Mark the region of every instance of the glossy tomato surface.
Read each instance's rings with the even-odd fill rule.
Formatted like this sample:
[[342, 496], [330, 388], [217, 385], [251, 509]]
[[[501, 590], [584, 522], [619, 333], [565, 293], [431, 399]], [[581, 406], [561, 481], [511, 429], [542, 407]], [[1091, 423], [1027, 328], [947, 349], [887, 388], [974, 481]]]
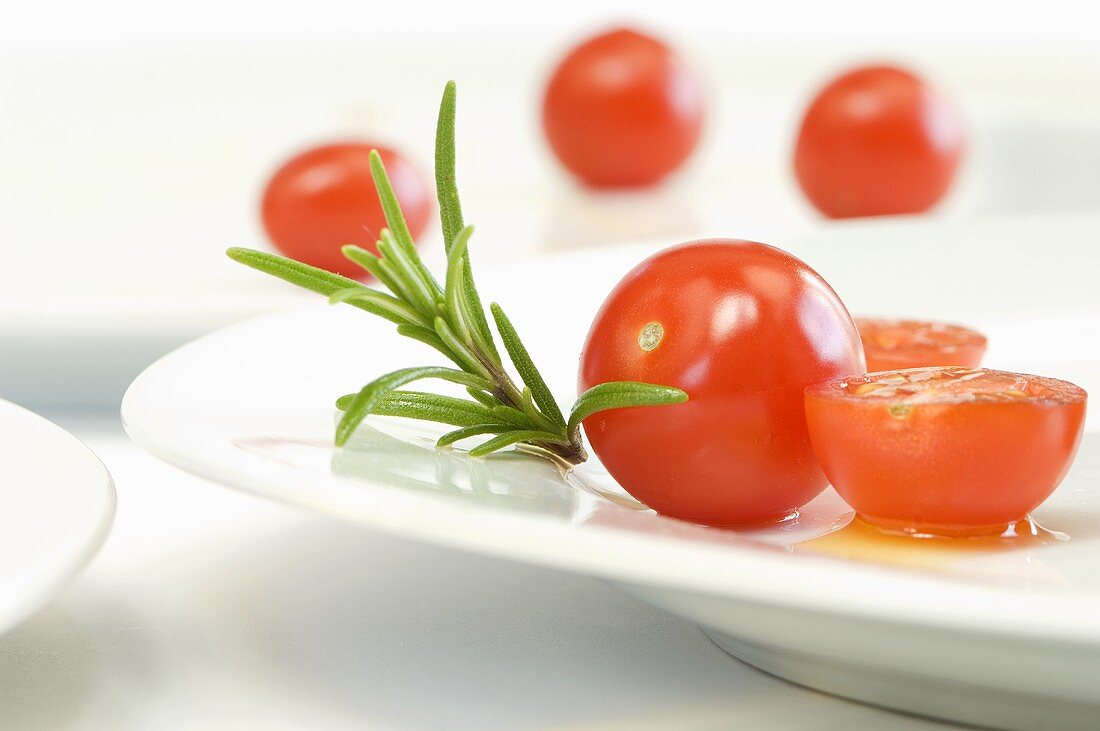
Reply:
[[996, 532], [1023, 518], [1049, 496], [1068, 470], [1082, 436], [1087, 397], [1085, 391], [1066, 381], [992, 370], [950, 367], [910, 369], [842, 379], [809, 387], [806, 392], [806, 415], [815, 454], [836, 490], [868, 522], [900, 532], [957, 535]]
[[662, 514], [710, 525], [731, 526], [781, 519], [816, 496], [827, 483], [813, 456], [804, 417], [803, 392], [808, 384], [863, 370], [864, 364], [858, 333], [847, 311], [830, 286], [799, 259], [768, 245], [738, 240], [706, 240], [667, 249], [640, 264], [623, 278], [597, 313], [582, 353], [579, 383], [582, 390], [606, 381], [629, 380], [676, 386], [686, 391], [690, 401], [678, 405], [619, 409], [597, 413], [583, 422], [586, 434], [599, 459], [627, 492]]
[[987, 338], [975, 330], [959, 325], [925, 321], [857, 317], [855, 321], [861, 337], [866, 358], [867, 370], [871, 372], [922, 367], [954, 365], [972, 367], [979, 366], [987, 345]]
[[906, 70], [885, 65], [855, 69], [833, 80], [814, 98], [803, 118], [794, 156], [795, 173], [802, 189], [814, 206], [827, 216], [836, 218], [924, 212], [936, 204], [950, 188], [964, 147], [963, 122], [949, 100], [919, 78]]
[[544, 132], [552, 149], [564, 166], [586, 183], [595, 186], [640, 186], [652, 184], [679, 167], [694, 149], [701, 133], [704, 115], [704, 94], [700, 81], [680, 57], [660, 40], [625, 27], [593, 37], [570, 51], [553, 72], [544, 95], [542, 112]]
[[324, 269], [352, 277], [364, 277], [363, 271], [342, 256], [341, 247], [352, 243], [375, 252], [380, 231], [387, 225], [370, 170], [370, 151], [378, 149], [414, 240], [424, 231], [432, 212], [432, 192], [418, 171], [405, 157], [392, 149], [366, 143], [353, 142], [316, 147], [295, 156], [275, 172], [264, 191], [261, 207], [263, 224], [270, 241], [284, 255]]

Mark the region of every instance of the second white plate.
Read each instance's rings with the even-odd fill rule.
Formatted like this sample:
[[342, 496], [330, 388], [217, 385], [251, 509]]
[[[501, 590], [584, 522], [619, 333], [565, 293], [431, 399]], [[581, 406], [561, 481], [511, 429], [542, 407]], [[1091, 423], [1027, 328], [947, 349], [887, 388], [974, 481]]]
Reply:
[[43, 603], [93, 556], [107, 536], [114, 515], [115, 493], [111, 478], [104, 466], [90, 450], [61, 428], [41, 417], [6, 401], [0, 400], [0, 633], [19, 622]]

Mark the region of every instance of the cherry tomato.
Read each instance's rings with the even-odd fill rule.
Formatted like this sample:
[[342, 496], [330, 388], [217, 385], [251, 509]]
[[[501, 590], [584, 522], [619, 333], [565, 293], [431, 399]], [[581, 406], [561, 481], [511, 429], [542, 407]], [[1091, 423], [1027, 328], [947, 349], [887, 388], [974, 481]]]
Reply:
[[543, 126], [551, 148], [564, 166], [586, 183], [600, 187], [650, 185], [679, 167], [691, 153], [699, 139], [704, 115], [704, 94], [699, 80], [680, 57], [659, 40], [625, 27], [593, 37], [570, 51], [553, 72], [543, 98]]
[[633, 496], [664, 515], [716, 526], [742, 525], [782, 519], [817, 495], [827, 482], [812, 453], [803, 410], [803, 391], [808, 384], [846, 374], [863, 372], [864, 363], [858, 334], [849, 313], [829, 285], [799, 259], [765, 244], [734, 240], [710, 240], [689, 243], [660, 252], [629, 272], [606, 299], [591, 328], [581, 356], [580, 389], [617, 379], [677, 386], [689, 394], [687, 403], [666, 406], [627, 408], [598, 412], [583, 422], [591, 446], [611, 475]]
[[273, 175], [264, 192], [261, 205], [263, 223], [270, 241], [282, 254], [315, 266], [351, 277], [364, 277], [364, 272], [341, 255], [343, 245], [354, 244], [375, 252], [379, 233], [387, 225], [370, 170], [370, 151], [378, 149], [414, 240], [424, 231], [432, 211], [431, 192], [421, 175], [403, 155], [389, 148], [365, 143], [354, 142], [327, 145], [307, 150], [288, 161]]
[[979, 366], [988, 342], [985, 336], [974, 330], [958, 325], [934, 322], [870, 318], [856, 318], [856, 324], [862, 340], [869, 372], [921, 367], [954, 365], [972, 367]]
[[912, 73], [895, 67], [874, 66], [856, 69], [833, 80], [814, 98], [803, 119], [794, 156], [795, 172], [804, 193], [824, 215], [835, 218], [924, 212], [938, 202], [950, 187], [965, 142], [961, 120], [948, 100]]
[[806, 416], [815, 454], [838, 493], [868, 522], [893, 530], [912, 533], [960, 535], [1000, 532], [1008, 525], [1022, 519], [1048, 497], [1067, 472], [1082, 435], [1087, 396], [1078, 386], [1056, 379], [982, 369], [943, 367], [910, 369], [850, 377], [811, 386], [806, 390]]

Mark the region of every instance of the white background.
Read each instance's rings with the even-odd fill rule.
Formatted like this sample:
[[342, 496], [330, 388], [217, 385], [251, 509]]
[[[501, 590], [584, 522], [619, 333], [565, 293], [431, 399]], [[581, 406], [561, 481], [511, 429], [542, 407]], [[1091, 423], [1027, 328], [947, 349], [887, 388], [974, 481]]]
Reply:
[[243, 42], [264, 38], [376, 38], [390, 33], [406, 36], [413, 42], [461, 33], [469, 36], [502, 35], [547, 39], [618, 19], [639, 20], [674, 33], [718, 35], [733, 42], [754, 39], [789, 41], [849, 41], [866, 48], [888, 48], [900, 41], [960, 43], [970, 47], [981, 44], [1065, 47], [1066, 43], [1094, 49], [1098, 34], [1090, 3], [1059, 0], [1037, 4], [932, 0], [916, 5], [868, 0], [839, 0], [829, 3], [780, 1], [764, 3], [717, 3], [689, 0], [672, 3], [666, 1], [596, 2], [573, 0], [528, 5], [484, 0], [460, 3], [424, 2], [363, 2], [324, 0], [302, 3], [223, 2], [212, 0], [177, 3], [108, 0], [96, 3], [44, 2], [8, 10], [0, 37], [4, 45], [153, 43], [219, 38]]
[[[427, 165], [434, 106], [445, 78], [460, 80], [460, 173], [483, 254], [504, 257], [619, 239], [715, 232], [764, 238], [824, 224], [798, 197], [785, 164], [799, 103], [838, 66], [874, 57], [913, 62], [958, 96], [979, 130], [971, 159], [991, 164], [984, 178], [968, 170], [940, 216], [991, 216], [1012, 208], [1055, 210], [1096, 204], [1097, 143], [1086, 132], [1100, 127], [1100, 28], [1090, 3], [842, 2], [700, 3], [314, 2], [293, 4], [201, 0], [179, 3], [110, 1], [7, 4], [0, 17], [0, 330], [0, 354], [9, 364], [25, 356], [25, 369], [4, 372], [0, 394], [24, 401], [91, 388], [96, 361], [123, 377], [157, 353], [135, 349], [129, 361], [96, 360], [158, 330], [190, 335], [242, 310], [227, 304], [238, 292], [276, 292], [224, 264], [220, 252], [227, 244], [263, 244], [255, 220], [255, 194], [278, 157], [313, 139], [368, 131], [398, 141]], [[692, 627], [625, 597], [594, 580], [432, 549], [366, 534], [223, 490], [167, 469], [129, 445], [116, 424], [114, 394], [92, 415], [51, 412], [98, 448], [117, 478], [120, 497], [116, 530], [99, 558], [55, 603], [0, 641], [0, 727], [26, 729], [271, 728], [524, 729], [933, 728], [931, 723], [893, 716], [792, 688], [731, 661]], [[639, 22], [672, 38], [706, 74], [716, 105], [701, 155], [681, 179], [641, 199], [589, 196], [569, 184], [542, 150], [535, 121], [538, 89], [555, 55], [578, 34], [617, 21]], [[77, 352], [57, 349], [89, 333]]]

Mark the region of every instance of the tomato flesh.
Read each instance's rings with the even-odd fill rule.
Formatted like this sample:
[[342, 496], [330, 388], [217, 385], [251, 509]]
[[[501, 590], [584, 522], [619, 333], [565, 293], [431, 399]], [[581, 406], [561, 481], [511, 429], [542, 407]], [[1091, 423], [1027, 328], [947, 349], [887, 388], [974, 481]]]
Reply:
[[286, 256], [346, 276], [360, 278], [366, 274], [341, 254], [342, 247], [351, 243], [376, 252], [376, 243], [386, 222], [370, 168], [370, 151], [378, 150], [413, 238], [420, 236], [428, 224], [432, 209], [432, 192], [409, 160], [393, 149], [367, 143], [354, 142], [327, 145], [307, 150], [288, 161], [272, 176], [263, 194], [261, 212], [265, 230], [272, 244]]
[[866, 521], [895, 531], [959, 536], [995, 531], [1024, 518], [1053, 492], [1068, 470], [1082, 436], [1087, 399], [1086, 391], [1070, 383], [1050, 378], [976, 368], [940, 367], [909, 369], [850, 377], [810, 386], [805, 395], [806, 417], [815, 455], [837, 491]]
[[846, 309], [827, 283], [800, 260], [778, 249], [749, 241], [712, 240], [687, 243], [658, 253], [628, 273], [607, 298], [592, 324], [581, 358], [579, 385], [582, 390], [606, 381], [629, 380], [676, 386], [688, 392], [688, 402], [669, 406], [616, 409], [595, 414], [584, 421], [586, 435], [602, 463], [625, 490], [661, 514], [720, 527], [779, 520], [818, 495], [827, 482], [812, 453], [803, 410], [803, 391], [810, 383], [864, 370], [859, 336]]
[[681, 58], [659, 39], [623, 27], [589, 39], [569, 52], [555, 69], [545, 90], [542, 111], [544, 133], [553, 151], [561, 163], [584, 182], [594, 187], [642, 186], [652, 184], [678, 168], [692, 152], [700, 136], [705, 111], [704, 94], [699, 80]]
[[979, 366], [987, 345], [987, 339], [980, 332], [958, 325], [934, 322], [872, 318], [856, 318], [856, 324], [862, 340], [869, 372], [952, 365], [972, 367]]
[[947, 99], [915, 75], [903, 69], [886, 66], [857, 68], [834, 79], [816, 96], [805, 113], [796, 144], [794, 163], [797, 180], [809, 200], [826, 216], [836, 218], [916, 213], [929, 209], [945, 195], [953, 180], [964, 145], [963, 125], [955, 109]]

